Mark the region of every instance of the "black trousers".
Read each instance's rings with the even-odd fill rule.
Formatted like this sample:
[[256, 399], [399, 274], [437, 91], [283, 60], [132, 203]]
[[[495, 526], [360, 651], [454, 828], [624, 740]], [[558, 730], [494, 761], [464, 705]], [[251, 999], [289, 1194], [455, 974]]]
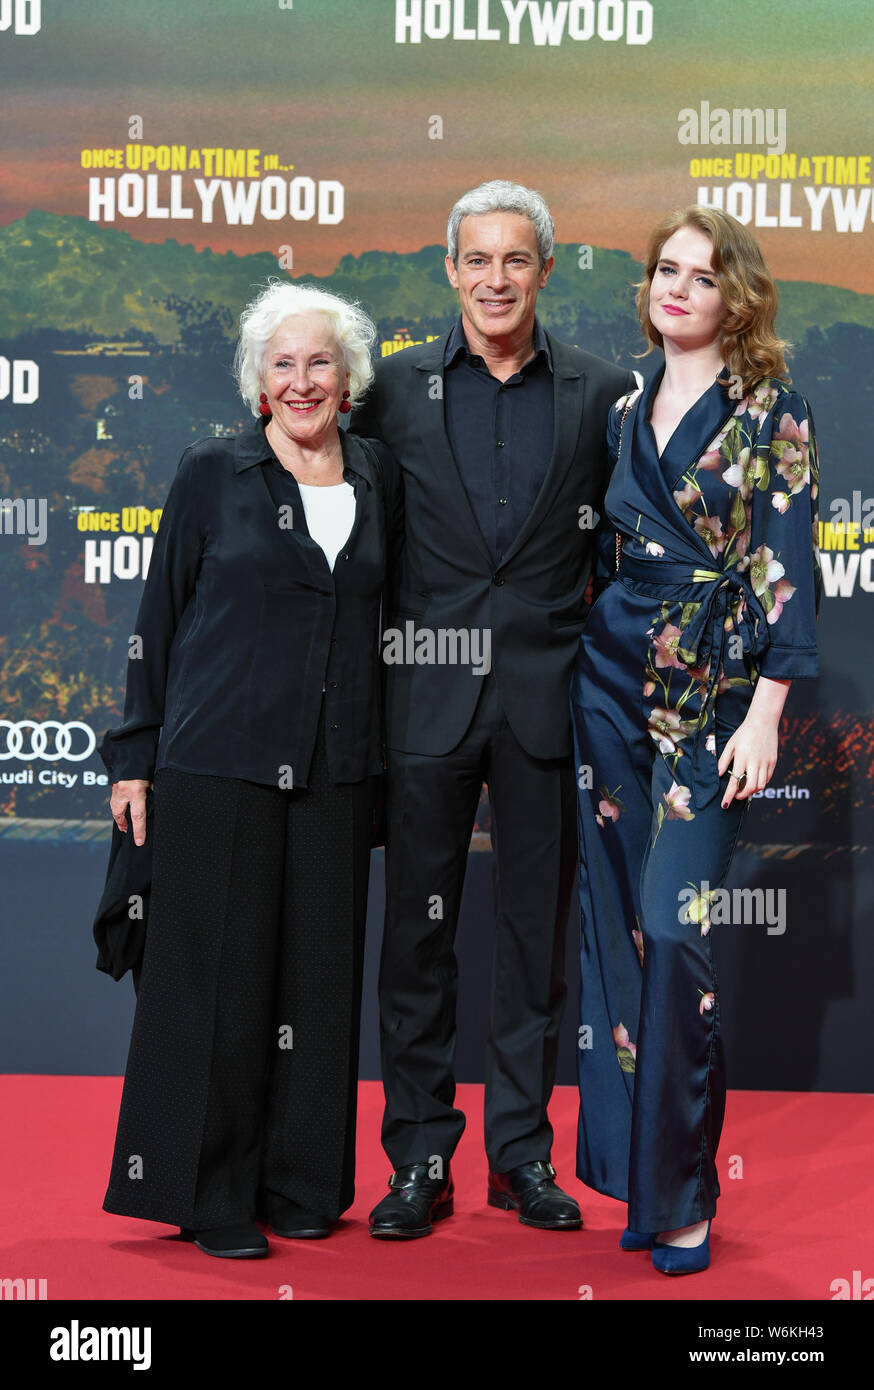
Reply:
[[571, 759], [537, 760], [522, 749], [504, 716], [493, 676], [488, 674], [467, 734], [450, 754], [437, 757], [389, 751], [387, 792], [386, 913], [380, 974], [381, 1053], [386, 1104], [382, 1133], [383, 1145], [394, 1167], [453, 1153], [465, 1126], [464, 1114], [454, 1106], [457, 973], [454, 943], [470, 838], [483, 781], [489, 782], [495, 874], [494, 957], [485, 1089], [485, 1144], [491, 1170], [500, 1171], [550, 1156], [553, 1135], [546, 1113], [554, 1082], [559, 1030], [565, 997], [564, 948], [577, 851], [575, 784]]
[[283, 790], [237, 780], [160, 769], [155, 778], [153, 886], [142, 969], [105, 1210], [195, 1228], [235, 1224], [269, 1213], [273, 1193], [335, 1220], [353, 1201], [358, 1055], [363, 952], [375, 778], [349, 786], [329, 781], [321, 727], [308, 789]]

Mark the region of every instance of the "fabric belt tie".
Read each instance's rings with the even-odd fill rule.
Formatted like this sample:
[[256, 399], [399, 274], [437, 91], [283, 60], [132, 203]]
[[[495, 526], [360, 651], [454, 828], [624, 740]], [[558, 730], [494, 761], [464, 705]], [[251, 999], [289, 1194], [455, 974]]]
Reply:
[[[623, 549], [618, 575], [632, 583], [651, 586], [656, 592], [665, 588], [707, 585], [703, 599], [687, 600], [701, 603], [698, 610], [682, 631], [681, 648], [684, 661], [691, 670], [699, 670], [710, 662], [705, 698], [702, 704], [692, 757], [697, 804], [705, 805], [719, 793], [718, 757], [707, 751], [705, 730], [709, 711], [715, 700], [726, 641], [726, 618], [730, 616], [733, 635], [740, 636], [743, 652], [758, 666], [771, 641], [766, 614], [752, 586], [749, 569], [738, 573], [737, 566], [720, 570], [657, 559], [646, 561], [627, 556]], [[741, 620], [729, 609], [735, 594], [743, 597], [744, 606]], [[667, 596], [660, 592], [657, 596], [664, 602]]]

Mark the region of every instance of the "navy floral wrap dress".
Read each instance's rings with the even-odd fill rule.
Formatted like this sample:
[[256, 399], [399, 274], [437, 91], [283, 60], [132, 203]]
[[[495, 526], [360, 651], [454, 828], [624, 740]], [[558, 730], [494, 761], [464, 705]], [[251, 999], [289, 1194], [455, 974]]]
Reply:
[[629, 1203], [628, 1226], [648, 1233], [677, 1228], [714, 1216], [719, 1189], [715, 1160], [725, 1107], [725, 1072], [707, 900], [725, 882], [748, 802], [720, 806], [729, 775], [718, 776], [717, 758], [747, 713], [758, 678], [793, 679], [817, 675], [816, 617], [820, 588], [817, 542], [818, 461], [811, 409], [802, 396], [778, 380], [764, 380], [743, 399], [732, 399], [727, 369], [686, 413], [659, 457], [649, 414], [664, 366], [640, 393], [621, 399], [609, 414], [608, 447], [613, 466], [600, 537], [602, 559], [621, 534], [621, 564], [597, 598], [582, 635], [570, 694], [579, 792], [581, 951], [580, 1105], [577, 1175], [586, 1184]]

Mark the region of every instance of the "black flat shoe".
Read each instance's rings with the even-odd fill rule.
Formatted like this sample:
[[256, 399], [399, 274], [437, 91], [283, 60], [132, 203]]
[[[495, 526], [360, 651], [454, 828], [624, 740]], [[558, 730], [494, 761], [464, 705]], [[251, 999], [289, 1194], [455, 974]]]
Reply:
[[252, 1224], [237, 1225], [199, 1230], [180, 1228], [180, 1236], [183, 1240], [191, 1241], [205, 1253], [216, 1257], [233, 1258], [255, 1258], [267, 1255], [269, 1247], [266, 1237]]
[[579, 1230], [583, 1224], [579, 1207], [575, 1199], [561, 1190], [554, 1181], [556, 1171], [548, 1161], [538, 1161], [518, 1166], [504, 1174], [489, 1173], [488, 1182], [488, 1205], [506, 1210], [516, 1210], [521, 1223], [541, 1229], [554, 1230]]
[[328, 1237], [333, 1231], [335, 1222], [328, 1218], [309, 1211], [287, 1199], [273, 1197], [268, 1203], [266, 1219], [274, 1235], [282, 1238], [297, 1239], [319, 1239]]
[[448, 1162], [444, 1179], [429, 1178], [429, 1163], [418, 1163], [398, 1168], [389, 1181], [390, 1193], [370, 1212], [370, 1235], [378, 1238], [395, 1239], [413, 1239], [432, 1233], [433, 1222], [452, 1216], [454, 1191]]

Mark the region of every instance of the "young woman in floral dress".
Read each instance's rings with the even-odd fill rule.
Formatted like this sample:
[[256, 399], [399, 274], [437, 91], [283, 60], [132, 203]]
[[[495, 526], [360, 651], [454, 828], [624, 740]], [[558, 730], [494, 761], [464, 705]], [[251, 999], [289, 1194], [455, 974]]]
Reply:
[[629, 1202], [624, 1249], [652, 1250], [653, 1265], [664, 1273], [696, 1272], [709, 1264], [709, 1228], [719, 1190], [715, 1160], [725, 1106], [725, 1075], [707, 903], [728, 873], [749, 796], [767, 786], [776, 765], [780, 716], [791, 680], [817, 675], [815, 621], [820, 589], [816, 542], [817, 453], [810, 405], [785, 382], [784, 346], [774, 332], [778, 294], [755, 241], [740, 223], [715, 208], [692, 207], [666, 218], [651, 236], [637, 308], [647, 342], [664, 350], [664, 364], [639, 394], [619, 400], [609, 416], [608, 443], [614, 465], [606, 500], [613, 578], [596, 600], [582, 637], [571, 691], [580, 805], [582, 977], [578, 1175], [587, 1185]]

